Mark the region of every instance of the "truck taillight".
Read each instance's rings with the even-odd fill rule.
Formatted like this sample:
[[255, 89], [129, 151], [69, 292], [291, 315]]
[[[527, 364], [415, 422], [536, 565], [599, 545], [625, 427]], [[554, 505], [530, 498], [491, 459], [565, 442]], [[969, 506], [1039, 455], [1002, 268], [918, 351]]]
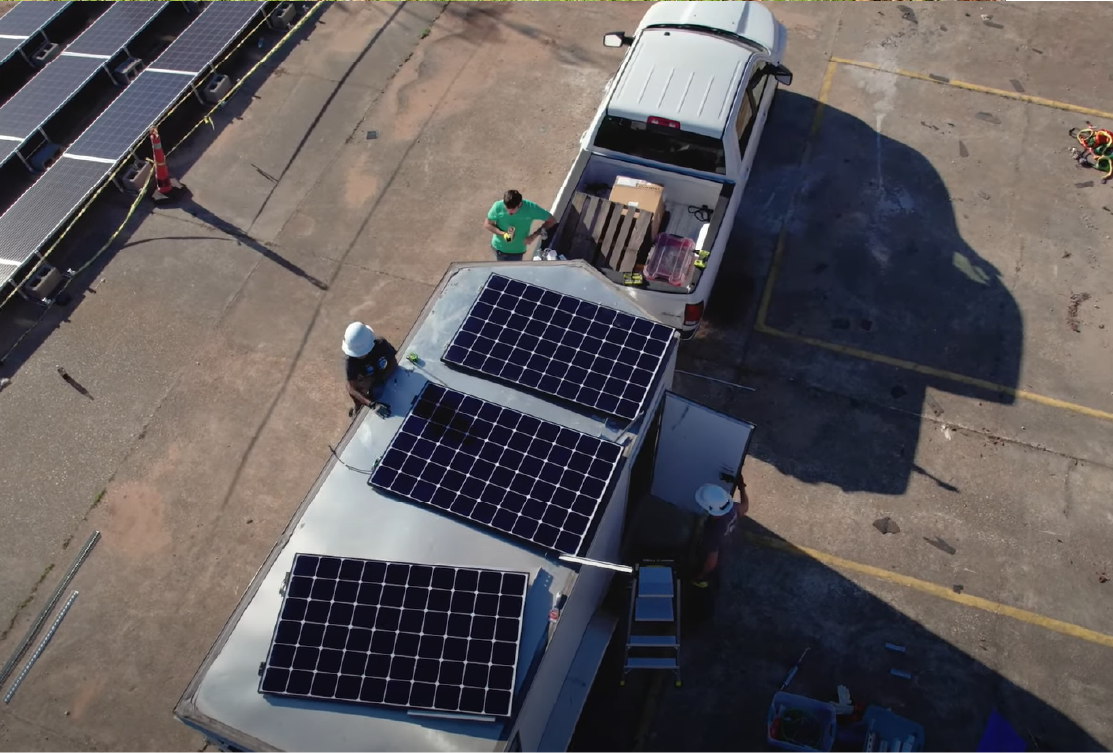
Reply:
[[676, 129], [680, 129], [680, 123], [676, 121], [655, 116], [652, 116], [647, 119], [647, 124], [652, 125], [661, 126]]
[[692, 304], [686, 304], [684, 312], [684, 326], [693, 326], [699, 323], [702, 317], [704, 306], [704, 301]]

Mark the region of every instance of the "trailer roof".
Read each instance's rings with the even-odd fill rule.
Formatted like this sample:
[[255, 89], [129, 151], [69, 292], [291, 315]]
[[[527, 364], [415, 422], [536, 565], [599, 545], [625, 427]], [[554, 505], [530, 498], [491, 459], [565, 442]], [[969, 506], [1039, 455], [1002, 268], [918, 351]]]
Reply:
[[[627, 428], [484, 378], [451, 369], [439, 359], [492, 271], [600, 303], [641, 317], [647, 314], [583, 261], [509, 265], [481, 264], [457, 265], [447, 273], [405, 342], [399, 347], [400, 365], [389, 381], [382, 399], [392, 406], [393, 415], [386, 419], [364, 410], [338, 450], [342, 464], [331, 459], [257, 575], [174, 711], [180, 719], [243, 747], [288, 750], [446, 750], [483, 751], [502, 749], [512, 720], [493, 723], [410, 716], [403, 710], [262, 696], [258, 690], [260, 664], [266, 660], [282, 599], [279, 592], [296, 552], [530, 572], [515, 690], [517, 707], [529, 689], [530, 671], [544, 651], [549, 637], [548, 616], [576, 570], [540, 550], [425, 507], [393, 498], [368, 485], [366, 474], [347, 468], [370, 469], [380, 458], [422, 387], [431, 379], [449, 387], [590, 434], [618, 441], [641, 430], [641, 420]], [[415, 351], [423, 361], [415, 367], [403, 358]]]

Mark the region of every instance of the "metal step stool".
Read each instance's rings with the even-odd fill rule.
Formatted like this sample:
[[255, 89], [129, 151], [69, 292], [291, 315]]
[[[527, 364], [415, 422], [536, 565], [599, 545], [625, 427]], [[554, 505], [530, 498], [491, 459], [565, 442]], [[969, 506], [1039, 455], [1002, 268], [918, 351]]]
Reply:
[[681, 685], [679, 661], [680, 637], [680, 584], [674, 573], [672, 561], [646, 561], [635, 567], [626, 634], [625, 659], [621, 684], [625, 684], [625, 677], [631, 670], [640, 669], [670, 671], [674, 673], [676, 687]]

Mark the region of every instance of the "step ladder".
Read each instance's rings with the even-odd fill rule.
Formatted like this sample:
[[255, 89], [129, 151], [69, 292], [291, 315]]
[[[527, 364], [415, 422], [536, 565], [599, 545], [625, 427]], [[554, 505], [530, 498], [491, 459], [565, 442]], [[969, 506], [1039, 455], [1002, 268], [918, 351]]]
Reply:
[[674, 675], [674, 682], [677, 687], [681, 685], [679, 661], [680, 637], [680, 583], [675, 575], [672, 561], [647, 561], [635, 566], [627, 626], [624, 668], [620, 684], [624, 685], [627, 674], [633, 670], [671, 671]]

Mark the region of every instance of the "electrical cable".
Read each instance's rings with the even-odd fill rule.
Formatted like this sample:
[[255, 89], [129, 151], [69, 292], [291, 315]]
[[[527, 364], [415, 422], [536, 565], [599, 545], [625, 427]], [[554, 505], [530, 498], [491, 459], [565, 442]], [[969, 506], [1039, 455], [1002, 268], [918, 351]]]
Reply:
[[688, 213], [693, 214], [698, 221], [706, 223], [711, 221], [713, 210], [706, 205], [700, 207], [688, 206]]
[[328, 445], [331, 453], [338, 463], [351, 471], [364, 475], [370, 476], [374, 471], [374, 469], [370, 470], [360, 469], [353, 466], [341, 460], [336, 450], [332, 445]]

